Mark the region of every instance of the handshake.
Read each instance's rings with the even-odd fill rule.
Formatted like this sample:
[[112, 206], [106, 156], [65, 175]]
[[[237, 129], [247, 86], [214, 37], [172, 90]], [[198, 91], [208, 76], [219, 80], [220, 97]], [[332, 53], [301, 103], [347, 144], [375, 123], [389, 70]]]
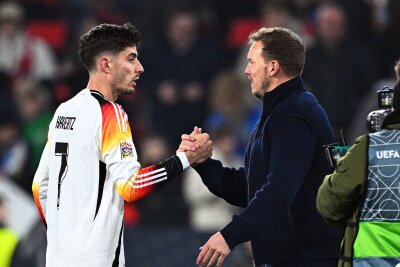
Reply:
[[206, 133], [202, 133], [202, 129], [195, 126], [193, 132], [189, 135], [184, 133], [181, 137], [181, 143], [178, 148], [177, 152], [184, 152], [186, 155], [189, 162], [191, 166], [202, 163], [212, 156], [212, 146], [213, 142], [210, 140], [210, 136]]

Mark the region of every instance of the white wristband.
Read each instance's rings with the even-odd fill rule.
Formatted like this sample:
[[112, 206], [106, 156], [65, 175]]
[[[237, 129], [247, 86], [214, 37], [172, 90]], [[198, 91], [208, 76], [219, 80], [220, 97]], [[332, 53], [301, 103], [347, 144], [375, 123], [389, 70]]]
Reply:
[[184, 152], [177, 152], [176, 154], [179, 158], [181, 162], [183, 169], [184, 170], [189, 167], [190, 167], [190, 165], [186, 155]]

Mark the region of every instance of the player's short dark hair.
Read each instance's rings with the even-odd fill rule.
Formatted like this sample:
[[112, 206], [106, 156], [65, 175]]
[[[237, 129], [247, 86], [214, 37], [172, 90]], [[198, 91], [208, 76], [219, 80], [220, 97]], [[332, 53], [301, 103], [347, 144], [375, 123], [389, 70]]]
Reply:
[[142, 38], [141, 35], [134, 26], [129, 23], [127, 23], [122, 26], [111, 24], [101, 24], [94, 27], [86, 33], [80, 36], [79, 45], [80, 43], [79, 53], [82, 61], [85, 67], [89, 72], [95, 68], [95, 57], [99, 55], [100, 53], [105, 52], [117, 53], [123, 51], [125, 48], [133, 46], [138, 46]]
[[302, 73], [305, 63], [305, 47], [302, 41], [298, 35], [292, 31], [288, 29], [280, 27], [274, 27], [270, 28], [262, 28], [257, 31], [250, 34], [249, 39], [249, 43], [251, 44], [258, 41], [262, 42], [263, 46], [263, 54], [265, 60], [277, 60], [281, 66], [282, 69], [285, 74], [291, 76], [298, 76]]

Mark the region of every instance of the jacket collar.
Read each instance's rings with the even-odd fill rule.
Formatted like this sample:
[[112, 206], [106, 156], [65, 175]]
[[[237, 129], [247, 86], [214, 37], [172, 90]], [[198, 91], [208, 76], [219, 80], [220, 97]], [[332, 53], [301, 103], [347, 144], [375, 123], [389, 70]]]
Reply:
[[280, 85], [273, 90], [264, 94], [263, 103], [262, 117], [264, 118], [269, 116], [277, 105], [279, 103], [287, 96], [296, 92], [303, 92], [305, 91], [302, 79], [300, 77], [296, 77]]

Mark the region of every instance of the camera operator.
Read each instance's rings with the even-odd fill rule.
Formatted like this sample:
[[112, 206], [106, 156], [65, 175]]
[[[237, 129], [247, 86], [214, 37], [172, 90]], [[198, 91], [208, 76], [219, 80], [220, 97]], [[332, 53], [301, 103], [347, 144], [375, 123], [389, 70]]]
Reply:
[[344, 157], [340, 159], [333, 174], [326, 176], [319, 190], [317, 198], [317, 207], [319, 212], [328, 224], [338, 227], [346, 227], [344, 238], [340, 250], [340, 258], [338, 266], [344, 267], [373, 266], [387, 267], [392, 266], [400, 266], [400, 249], [399, 245], [400, 229], [400, 192], [399, 188], [400, 178], [400, 61], [396, 62], [395, 69], [398, 81], [394, 87], [393, 106], [394, 110], [384, 118], [381, 131], [360, 136]]

